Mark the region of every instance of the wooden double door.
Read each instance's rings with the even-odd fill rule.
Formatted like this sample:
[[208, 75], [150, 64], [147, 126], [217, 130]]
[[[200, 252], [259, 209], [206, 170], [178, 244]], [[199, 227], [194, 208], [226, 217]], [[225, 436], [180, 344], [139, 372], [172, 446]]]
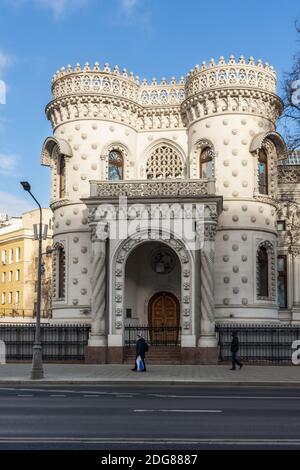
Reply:
[[180, 307], [178, 299], [172, 293], [166, 292], [159, 292], [150, 299], [148, 309], [148, 324], [150, 328], [150, 339], [152, 344], [157, 345], [174, 345], [178, 344], [180, 320]]

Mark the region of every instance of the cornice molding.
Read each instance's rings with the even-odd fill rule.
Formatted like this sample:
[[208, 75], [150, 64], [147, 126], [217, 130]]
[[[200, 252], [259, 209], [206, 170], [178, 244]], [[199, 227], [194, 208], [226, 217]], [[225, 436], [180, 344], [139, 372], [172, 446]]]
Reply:
[[260, 116], [268, 119], [274, 124], [279, 117], [283, 108], [282, 102], [278, 96], [269, 92], [258, 90], [231, 88], [218, 90], [212, 90], [209, 92], [201, 92], [186, 99], [181, 106], [181, 111], [183, 122], [187, 127], [196, 121], [212, 115], [222, 115], [238, 113], [243, 114], [251, 114]]

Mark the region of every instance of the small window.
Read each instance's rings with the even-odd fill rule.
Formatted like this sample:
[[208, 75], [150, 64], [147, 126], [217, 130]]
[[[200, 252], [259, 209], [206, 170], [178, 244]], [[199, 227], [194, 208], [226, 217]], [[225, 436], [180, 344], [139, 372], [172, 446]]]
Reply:
[[65, 252], [64, 248], [60, 248], [58, 251], [58, 266], [57, 264], [58, 270], [58, 298], [60, 299], [64, 299], [65, 297]]
[[258, 249], [257, 257], [258, 269], [258, 296], [261, 297], [268, 297], [269, 293], [268, 278], [269, 280], [268, 267], [268, 253], [266, 247], [262, 246]]
[[15, 303], [18, 304], [19, 304], [20, 297], [20, 293], [21, 292], [17, 291], [15, 293]]
[[11, 304], [12, 302], [12, 292], [9, 292], [8, 297], [8, 303]]
[[2, 305], [6, 303], [6, 297], [5, 299], [6, 295], [4, 291], [1, 296], [1, 301]]
[[59, 182], [58, 180], [59, 190], [59, 198], [61, 198], [65, 197], [65, 190], [66, 176], [65, 159], [63, 155], [61, 155], [59, 159], [58, 170], [58, 174]]
[[259, 189], [259, 193], [262, 194], [268, 194], [268, 168], [267, 155], [266, 150], [262, 149], [260, 151], [259, 149], [258, 164], [258, 171]]
[[6, 272], [2, 272], [2, 283], [5, 283], [6, 281]]
[[5, 265], [6, 263], [6, 250], [2, 250], [2, 264]]
[[130, 308], [126, 308], [126, 318], [131, 319], [132, 317], [132, 309]]
[[13, 271], [9, 271], [9, 279], [8, 277], [9, 282], [12, 282], [13, 276]]
[[16, 281], [19, 281], [20, 279], [20, 271], [18, 268], [16, 271]]
[[113, 150], [109, 152], [108, 171], [108, 179], [111, 181], [115, 181], [122, 180], [123, 178], [123, 168], [124, 164], [122, 155], [119, 151]]
[[279, 308], [287, 308], [287, 258], [285, 255], [281, 255], [279, 256], [278, 257], [278, 279], [277, 283], [278, 301]]
[[201, 150], [200, 159], [200, 178], [211, 178], [213, 175], [213, 151], [211, 147], [207, 146]]
[[277, 221], [277, 231], [279, 232], [286, 231], [286, 222], [281, 220], [279, 221]]
[[10, 249], [9, 252], [9, 264], [12, 264], [13, 262], [13, 249]]

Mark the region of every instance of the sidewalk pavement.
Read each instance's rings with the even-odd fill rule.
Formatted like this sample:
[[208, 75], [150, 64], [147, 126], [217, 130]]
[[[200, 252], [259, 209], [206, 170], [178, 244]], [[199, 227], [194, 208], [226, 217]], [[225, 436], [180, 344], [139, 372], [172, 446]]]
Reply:
[[69, 384], [100, 385], [115, 385], [119, 384], [130, 385], [206, 385], [222, 385], [283, 386], [300, 386], [300, 366], [283, 366], [245, 365], [241, 370], [229, 371], [231, 365], [147, 365], [147, 373], [133, 372], [128, 364], [117, 365], [113, 364], [109, 365], [65, 364], [44, 364], [44, 379], [31, 381], [30, 376], [31, 364], [11, 364], [0, 365], [0, 385], [15, 385], [19, 384], [26, 385], [38, 384], [45, 385], [65, 385]]

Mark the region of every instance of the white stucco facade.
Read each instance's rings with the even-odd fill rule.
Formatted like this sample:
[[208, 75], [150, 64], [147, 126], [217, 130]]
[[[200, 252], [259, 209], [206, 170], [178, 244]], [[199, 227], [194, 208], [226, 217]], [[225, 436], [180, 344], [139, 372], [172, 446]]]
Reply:
[[[118, 68], [110, 69], [109, 64], [62, 69], [54, 76], [52, 85], [53, 99], [46, 107], [46, 113], [53, 126], [53, 134], [43, 144], [42, 163], [51, 167], [51, 205], [54, 215], [54, 240], [63, 243], [65, 254], [64, 289], [63, 297], [58, 297], [58, 275], [54, 259], [53, 320], [68, 322], [91, 322], [98, 325], [94, 330], [94, 346], [122, 346], [124, 342], [124, 327], [130, 322], [138, 326], [147, 324], [148, 306], [151, 296], [160, 291], [171, 292], [179, 301], [182, 344], [187, 347], [216, 346], [212, 339], [215, 322], [271, 322], [300, 320], [293, 313], [294, 300], [290, 295], [287, 307], [282, 314], [277, 302], [278, 208], [279, 189], [278, 180], [278, 166], [288, 155], [283, 139], [276, 131], [276, 122], [282, 111], [282, 104], [276, 93], [276, 74], [271, 66], [249, 59], [231, 57], [227, 63], [221, 56], [217, 64], [213, 60], [207, 65], [197, 66], [178, 82], [174, 80], [148, 83]], [[122, 240], [96, 241], [95, 226], [105, 220], [97, 215], [96, 208], [103, 202], [116, 206], [120, 195], [127, 196], [129, 203], [201, 204], [205, 206], [205, 247], [198, 252], [189, 251], [174, 232], [164, 239], [159, 232], [156, 240]], [[170, 274], [158, 275], [151, 267], [152, 252], [160, 246], [174, 251], [175, 266]], [[260, 246], [265, 247], [268, 257], [267, 296], [259, 295], [258, 265], [257, 254]], [[109, 154], [115, 151], [123, 158], [122, 175], [120, 181], [109, 181]], [[262, 149], [267, 155], [267, 190], [261, 195], [258, 170], [259, 153]], [[212, 157], [206, 176], [200, 172], [200, 153], [208, 148]], [[293, 276], [294, 292], [298, 292], [295, 276], [299, 265], [295, 262]], [[59, 175], [59, 162], [62, 157], [65, 163], [63, 178]], [[126, 320], [126, 312], [130, 309], [131, 318]], [[207, 323], [203, 320], [207, 308]]]

